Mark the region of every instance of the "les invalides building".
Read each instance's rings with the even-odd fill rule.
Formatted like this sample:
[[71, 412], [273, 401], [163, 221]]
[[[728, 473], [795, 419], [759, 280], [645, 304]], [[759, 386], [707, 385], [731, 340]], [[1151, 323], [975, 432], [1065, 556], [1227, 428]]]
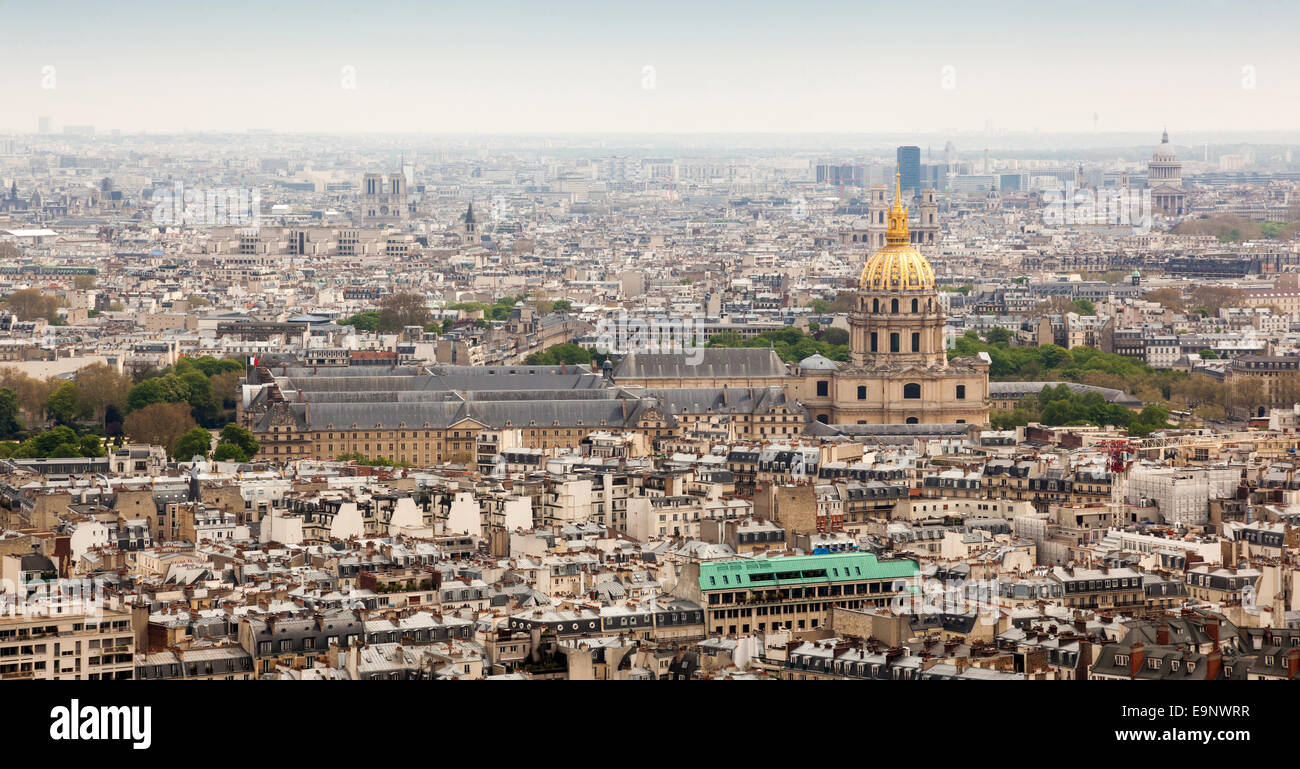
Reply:
[[849, 362], [839, 363], [816, 354], [799, 362], [797, 397], [814, 420], [828, 424], [983, 424], [988, 422], [988, 361], [982, 357], [946, 358], [943, 334], [946, 317], [937, 295], [933, 269], [924, 256], [909, 242], [908, 217], [896, 179], [895, 199], [888, 216], [887, 244], [866, 261], [850, 316]]

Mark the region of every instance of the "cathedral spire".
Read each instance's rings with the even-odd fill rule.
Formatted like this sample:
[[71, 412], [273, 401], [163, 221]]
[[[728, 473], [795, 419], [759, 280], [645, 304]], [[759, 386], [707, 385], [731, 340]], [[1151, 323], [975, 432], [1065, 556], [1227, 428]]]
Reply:
[[886, 234], [886, 245], [906, 245], [909, 241], [909, 236], [907, 216], [907, 208], [902, 204], [901, 185], [901, 173], [896, 173], [896, 181], [895, 198], [888, 217], [888, 226]]

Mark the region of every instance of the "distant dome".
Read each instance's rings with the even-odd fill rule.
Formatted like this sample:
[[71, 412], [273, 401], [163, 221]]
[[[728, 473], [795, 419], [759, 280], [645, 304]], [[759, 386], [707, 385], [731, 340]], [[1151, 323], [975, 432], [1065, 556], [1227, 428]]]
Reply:
[[801, 370], [834, 370], [838, 368], [837, 363], [819, 354], [815, 354], [800, 361], [798, 365]]
[[1162, 162], [1174, 162], [1178, 160], [1177, 155], [1169, 141], [1168, 133], [1165, 131], [1162, 136], [1162, 141], [1156, 148], [1153, 154], [1153, 161]]

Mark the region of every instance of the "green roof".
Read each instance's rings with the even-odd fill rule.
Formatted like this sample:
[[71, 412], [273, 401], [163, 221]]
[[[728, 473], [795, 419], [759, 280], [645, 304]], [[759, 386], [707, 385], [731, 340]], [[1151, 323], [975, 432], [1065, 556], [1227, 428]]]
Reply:
[[911, 578], [917, 573], [917, 563], [910, 560], [878, 561], [874, 554], [862, 552], [850, 552], [807, 556], [793, 556], [772, 558], [707, 561], [700, 564], [699, 584], [702, 591], [730, 589], [741, 587], [759, 588], [783, 585], [798, 585], [858, 581], [872, 579]]

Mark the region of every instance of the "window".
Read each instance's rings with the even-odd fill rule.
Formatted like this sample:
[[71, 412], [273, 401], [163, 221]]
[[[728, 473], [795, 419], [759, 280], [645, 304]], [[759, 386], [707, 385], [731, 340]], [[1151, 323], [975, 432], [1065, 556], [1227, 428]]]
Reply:
[[878, 351], [878, 332], [872, 332], [870, 336], [870, 351], [874, 353]]
[[900, 334], [895, 332], [890, 334], [890, 352], [896, 353], [900, 351]]
[[920, 333], [914, 331], [911, 335], [911, 346], [912, 352], [920, 352]]
[[956, 399], [966, 399], [966, 385], [956, 385]]
[[817, 396], [822, 397], [828, 396], [829, 384], [827, 380], [821, 380], [817, 382]]
[[921, 399], [921, 385], [918, 383], [908, 383], [904, 385], [903, 391], [905, 399]]
[[914, 298], [912, 300], [912, 305], [911, 310], [913, 313], [917, 313], [919, 309], [918, 299]]
[[899, 313], [899, 302], [897, 298], [891, 300], [891, 312], [895, 314]]
[[867, 396], [866, 393], [868, 389], [864, 386], [857, 386], [857, 400], [865, 400]]

